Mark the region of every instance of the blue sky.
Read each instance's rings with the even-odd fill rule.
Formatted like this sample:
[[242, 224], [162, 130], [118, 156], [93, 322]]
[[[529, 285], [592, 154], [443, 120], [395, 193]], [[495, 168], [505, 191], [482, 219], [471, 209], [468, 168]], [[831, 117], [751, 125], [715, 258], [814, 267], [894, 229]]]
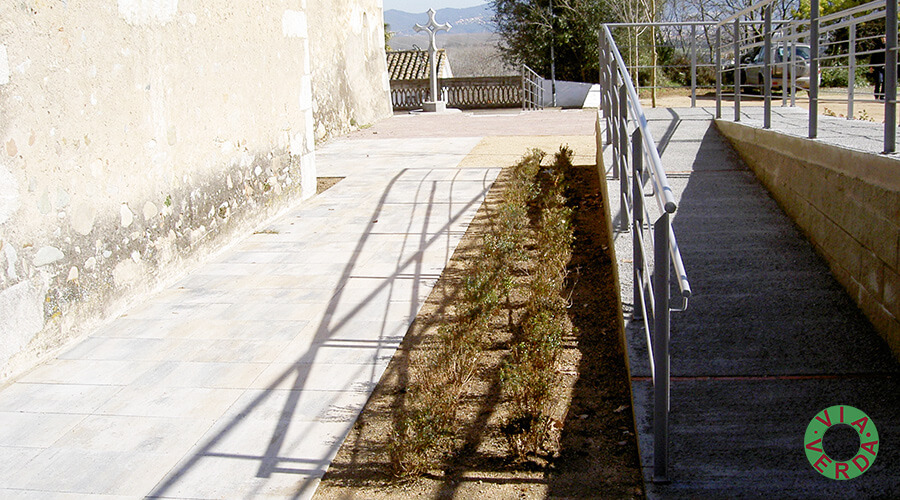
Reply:
[[394, 9], [412, 13], [426, 12], [430, 7], [436, 9], [447, 8], [463, 8], [481, 5], [485, 3], [489, 3], [489, 0], [383, 0], [384, 10]]

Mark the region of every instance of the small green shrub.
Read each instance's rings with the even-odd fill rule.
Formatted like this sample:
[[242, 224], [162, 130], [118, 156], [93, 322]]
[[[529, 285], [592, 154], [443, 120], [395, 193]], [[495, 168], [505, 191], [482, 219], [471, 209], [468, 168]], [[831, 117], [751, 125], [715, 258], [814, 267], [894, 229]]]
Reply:
[[[820, 87], [848, 87], [849, 83], [848, 77], [849, 73], [848, 68], [830, 67], [822, 68], [820, 83]], [[856, 67], [854, 86], [859, 87], [863, 87], [869, 85], [867, 78], [867, 69], [862, 67]]]
[[[519, 290], [527, 296], [523, 313], [516, 316], [518, 323], [510, 325], [516, 334], [507, 359], [500, 369], [501, 393], [512, 414], [503, 428], [514, 454], [521, 459], [544, 449], [552, 431], [551, 400], [553, 388], [558, 376], [555, 368], [567, 329], [566, 302], [562, 295], [573, 238], [572, 210], [566, 206], [565, 174], [571, 166], [571, 150], [561, 146], [551, 166], [541, 167], [546, 154], [534, 149], [509, 171], [504, 198], [493, 215], [491, 231], [482, 237], [480, 255], [471, 265], [470, 272], [461, 280], [460, 299], [452, 318], [438, 328], [438, 344], [422, 364], [424, 377], [411, 383], [407, 391], [405, 405], [395, 418], [395, 430], [389, 449], [394, 473], [399, 476], [418, 475], [433, 467], [441, 458], [454, 451], [453, 426], [458, 405], [475, 373], [481, 354], [484, 336], [514, 290]], [[528, 260], [527, 275], [521, 280], [515, 272]]]

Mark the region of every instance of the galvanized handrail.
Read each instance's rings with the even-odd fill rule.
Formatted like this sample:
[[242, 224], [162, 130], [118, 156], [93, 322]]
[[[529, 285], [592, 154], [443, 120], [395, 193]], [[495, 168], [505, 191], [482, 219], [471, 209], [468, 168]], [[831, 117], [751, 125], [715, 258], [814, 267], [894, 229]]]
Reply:
[[719, 20], [716, 26], [720, 27], [729, 23], [737, 19], [741, 18], [747, 14], [765, 7], [769, 6], [778, 0], [761, 0], [723, 19]]
[[[765, 55], [770, 56], [770, 47], [777, 43], [793, 44], [805, 38], [810, 46], [810, 64], [808, 137], [814, 139], [818, 136], [819, 102], [843, 102], [843, 99], [820, 99], [818, 76], [821, 62], [847, 58], [847, 66], [830, 66], [848, 70], [847, 99], [848, 119], [853, 117], [856, 96], [855, 81], [856, 68], [866, 66], [857, 62], [857, 57], [873, 53], [873, 51], [856, 51], [856, 28], [859, 24], [878, 19], [884, 19], [886, 40], [883, 88], [883, 94], [872, 97], [884, 100], [883, 153], [892, 153], [896, 151], [897, 107], [897, 60], [898, 56], [897, 25], [897, 0], [876, 0], [825, 16], [819, 16], [819, 0], [810, 0], [810, 19], [771, 21], [771, 0], [766, 0], [756, 3], [717, 23], [716, 59], [720, 61], [723, 48], [720, 38], [722, 28], [733, 21], [734, 31], [732, 43], [735, 62], [734, 68], [727, 70], [734, 72], [734, 121], [740, 121], [741, 89], [740, 79], [741, 71], [751, 67], [761, 67], [766, 80], [762, 89], [764, 97], [764, 128], [771, 128], [771, 86], [769, 82], [773, 65], [772, 61], [766, 61], [761, 65], [740, 65], [740, 53], [750, 48], [765, 46]], [[741, 26], [747, 23], [741, 17], [763, 8], [766, 19], [763, 30], [763, 40], [743, 44], [739, 31]], [[825, 34], [839, 29], [848, 29], [850, 37], [847, 54], [823, 54], [819, 44]], [[716, 118], [721, 118], [722, 96], [721, 80], [723, 70], [720, 65], [717, 72], [716, 109]], [[791, 106], [795, 98], [794, 71], [789, 71], [791, 78]], [[773, 30], [772, 22], [777, 22], [789, 31]], [[785, 76], [793, 62], [783, 61]], [[787, 94], [783, 92], [783, 105], [787, 105]], [[789, 54], [792, 58], [795, 50], [789, 50]]]
[[[669, 361], [670, 312], [685, 310], [692, 292], [671, 223], [671, 217], [677, 208], [675, 197], [666, 177], [656, 145], [627, 68], [608, 27], [604, 25], [600, 34], [601, 82], [603, 99], [600, 106], [605, 118], [607, 141], [613, 145], [613, 175], [620, 180], [622, 212], [632, 229], [633, 242], [634, 296], [633, 319], [643, 321], [648, 347], [654, 390], [654, 482], [668, 482], [668, 423], [670, 376]], [[680, 304], [673, 308], [671, 304], [670, 287], [672, 266], [676, 271], [675, 282], [680, 292]], [[651, 225], [644, 225], [653, 219], [643, 200], [650, 196], [655, 198], [660, 214]], [[652, 245], [652, 273], [645, 241]], [[649, 195], [644, 192], [648, 181], [653, 192]]]
[[543, 97], [543, 78], [528, 66], [523, 64], [521, 69], [522, 79], [522, 109], [527, 111], [530, 110], [540, 110], [544, 108]]
[[[622, 28], [655, 26], [659, 28], [690, 28], [689, 46], [681, 49], [682, 55], [691, 54], [691, 64], [678, 65], [691, 76], [691, 106], [696, 106], [697, 92], [695, 83], [698, 68], [715, 66], [716, 119], [722, 118], [723, 97], [734, 97], [734, 121], [741, 122], [742, 86], [723, 82], [723, 76], [734, 77], [736, 82], [747, 68], [761, 68], [760, 75], [767, 75], [770, 83], [773, 69], [781, 68], [781, 87], [791, 89], [781, 95], [782, 106], [795, 106], [798, 95], [793, 46], [800, 42], [809, 43], [812, 53], [809, 62], [811, 73], [818, 76], [820, 68], [841, 69], [854, 76], [859, 68], [877, 68], [884, 71], [884, 92], [874, 95], [856, 87], [854, 78], [849, 76], [845, 96], [820, 95], [818, 78], [812, 78], [809, 86], [808, 137], [814, 139], [818, 136], [819, 104], [846, 103], [848, 120], [855, 116], [855, 104], [880, 99], [884, 106], [883, 153], [896, 153], [898, 60], [897, 19], [897, 1], [876, 0], [825, 16], [818, 16], [818, 9], [810, 8], [812, 19], [771, 19], [772, 0], [764, 0], [720, 20], [684, 22], [631, 23], [613, 23], [606, 25], [612, 28]], [[861, 23], [884, 19], [886, 43], [884, 64], [872, 65], [865, 59], [877, 50], [858, 50], [857, 45], [874, 37], [856, 37], [856, 29]], [[741, 63], [739, 54], [764, 45], [771, 47], [783, 46], [789, 56], [780, 62]], [[755, 82], [744, 82], [758, 87], [763, 95], [763, 128], [772, 128], [772, 86]], [[703, 62], [694, 62], [698, 40], [695, 35], [701, 31], [714, 40]], [[829, 40], [837, 29], [849, 31], [849, 39]], [[846, 49], [824, 52], [823, 48], [848, 42]], [[723, 60], [730, 53], [736, 62], [725, 70]], [[768, 20], [745, 18], [760, 10]], [[641, 83], [640, 89], [658, 89], [654, 82]], [[753, 35], [742, 34], [747, 26], [759, 27]], [[630, 67], [634, 76], [635, 68], [653, 67], [636, 63]], [[811, 4], [818, 4], [820, 0], [811, 0]]]

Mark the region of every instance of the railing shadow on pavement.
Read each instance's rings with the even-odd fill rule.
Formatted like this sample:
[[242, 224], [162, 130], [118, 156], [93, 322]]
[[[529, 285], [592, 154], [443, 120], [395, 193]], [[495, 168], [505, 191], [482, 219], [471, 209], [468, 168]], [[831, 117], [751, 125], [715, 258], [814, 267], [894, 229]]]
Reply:
[[[415, 252], [411, 257], [399, 256], [395, 269], [390, 275], [377, 277], [383, 281], [364, 298], [346, 312], [335, 316], [342, 303], [345, 286], [349, 280], [356, 277], [357, 259], [371, 237], [374, 228], [370, 226], [356, 244], [356, 250], [342, 272], [333, 297], [328, 303], [324, 317], [315, 332], [309, 350], [297, 358], [292, 368], [285, 370], [210, 437], [204, 441], [147, 495], [152, 498], [168, 496], [181, 480], [204, 459], [215, 458], [259, 461], [256, 477], [267, 478], [275, 474], [306, 474], [314, 478], [320, 477], [343, 442], [342, 436], [335, 440], [326, 457], [309, 460], [281, 456], [301, 394], [306, 385], [313, 364], [322, 349], [347, 344], [356, 349], [369, 347], [377, 352], [370, 357], [376, 360], [378, 351], [385, 349], [392, 354], [407, 330], [392, 332], [386, 323], [394, 292], [392, 288], [397, 277], [413, 280], [408, 317], [414, 318], [420, 304], [418, 282], [423, 279], [436, 279], [436, 276], [426, 276], [422, 267], [422, 253], [442, 238], [449, 238], [450, 227], [466, 212], [478, 204], [489, 188], [490, 183], [487, 178], [481, 180], [486, 185], [475, 198], [458, 201], [458, 206], [454, 207], [451, 182], [447, 222], [437, 229], [428, 228], [433, 219], [431, 211], [435, 205], [434, 185], [427, 194], [427, 201], [419, 202], [418, 197], [427, 181], [421, 179], [416, 198], [416, 203], [422, 203], [427, 211], [420, 228], [414, 228], [415, 221], [410, 220], [408, 235], [421, 235]], [[215, 448], [232, 434], [237, 432], [243, 420], [263, 405], [277, 390], [286, 390], [290, 393], [283, 405], [265, 451], [261, 454], [220, 453]], [[358, 339], [342, 338], [339, 331], [357, 317], [369, 303], [386, 290], [389, 297], [384, 301], [385, 319], [374, 342], [362, 342]], [[391, 193], [393, 187], [409, 169], [405, 169], [394, 176], [386, 187], [370, 220], [377, 220]], [[291, 494], [295, 499], [310, 494], [316, 483], [307, 480]], [[373, 371], [368, 377], [370, 389], [378, 382], [374, 364], [360, 366]], [[306, 464], [309, 468], [295, 468], [296, 464]], [[450, 258], [448, 249], [444, 262]], [[282, 388], [285, 383], [290, 384], [288, 389]], [[412, 265], [412, 272], [405, 272]]]

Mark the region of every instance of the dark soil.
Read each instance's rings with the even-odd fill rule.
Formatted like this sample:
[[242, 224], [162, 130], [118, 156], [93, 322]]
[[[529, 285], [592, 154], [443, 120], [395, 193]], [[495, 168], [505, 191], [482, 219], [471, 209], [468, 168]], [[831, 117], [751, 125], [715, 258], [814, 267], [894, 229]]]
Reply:
[[339, 182], [344, 177], [317, 177], [317, 193], [315, 194], [320, 194], [325, 191], [329, 189]]
[[316, 499], [441, 498], [643, 498], [643, 490], [634, 425], [630, 388], [608, 228], [596, 166], [576, 166], [568, 176], [573, 187], [568, 195], [570, 204], [575, 210], [575, 241], [569, 272], [567, 296], [571, 294], [570, 319], [575, 328], [568, 338], [558, 366], [558, 422], [562, 427], [558, 446], [548, 455], [516, 461], [501, 427], [506, 421], [506, 407], [499, 393], [499, 365], [508, 353], [509, 330], [499, 325], [495, 337], [484, 341], [490, 348], [478, 360], [477, 375], [461, 404], [457, 415], [459, 452], [444, 459], [441, 466], [419, 477], [399, 479], [392, 476], [388, 446], [393, 432], [396, 410], [402, 407], [408, 379], [415, 379], [416, 357], [433, 342], [437, 327], [453, 304], [467, 264], [478, 251], [479, 233], [486, 230], [491, 212], [501, 198], [506, 173], [500, 175], [383, 376], [317, 490]]

